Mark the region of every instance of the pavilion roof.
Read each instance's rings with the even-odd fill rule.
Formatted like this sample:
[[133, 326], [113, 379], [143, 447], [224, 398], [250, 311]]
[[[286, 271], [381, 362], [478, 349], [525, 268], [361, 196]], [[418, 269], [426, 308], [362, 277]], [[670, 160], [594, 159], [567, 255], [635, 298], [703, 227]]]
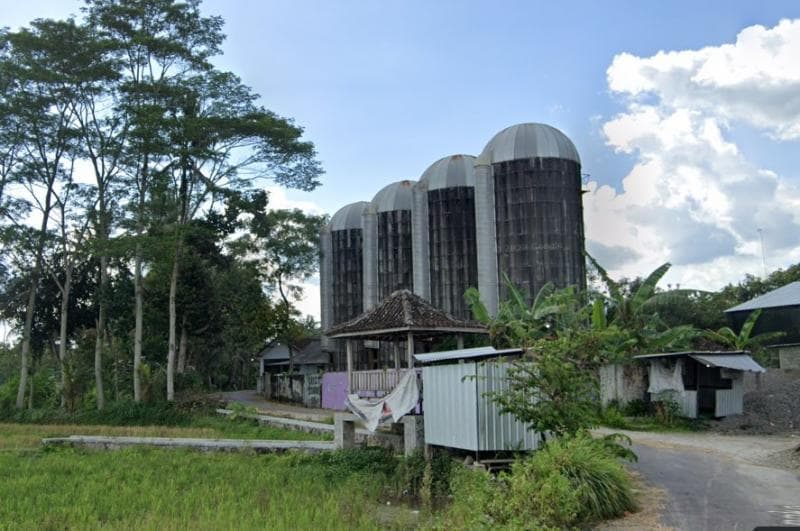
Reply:
[[409, 290], [398, 290], [371, 309], [350, 320], [332, 327], [324, 333], [330, 338], [353, 338], [376, 339], [380, 337], [401, 336], [411, 332], [438, 334], [449, 334], [467, 333], [488, 334], [485, 326], [476, 322], [459, 320], [442, 311]]

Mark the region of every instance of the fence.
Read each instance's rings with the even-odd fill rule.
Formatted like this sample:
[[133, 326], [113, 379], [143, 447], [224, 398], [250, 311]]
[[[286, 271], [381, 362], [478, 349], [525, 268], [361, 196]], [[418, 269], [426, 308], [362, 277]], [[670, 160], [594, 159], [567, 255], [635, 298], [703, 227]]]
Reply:
[[273, 374], [265, 373], [262, 377], [262, 387], [264, 396], [270, 399], [283, 400], [317, 408], [321, 406], [322, 374]]

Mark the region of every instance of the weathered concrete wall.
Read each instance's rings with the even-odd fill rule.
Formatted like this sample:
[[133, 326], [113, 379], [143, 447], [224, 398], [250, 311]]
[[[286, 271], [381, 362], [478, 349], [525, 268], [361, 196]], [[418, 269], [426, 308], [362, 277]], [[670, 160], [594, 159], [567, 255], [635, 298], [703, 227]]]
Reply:
[[783, 369], [791, 369], [800, 370], [800, 346], [793, 346], [789, 347], [779, 347], [778, 349], [780, 368]]
[[769, 368], [765, 373], [761, 374], [746, 372], [744, 376], [744, 393], [760, 389], [768, 391], [788, 382], [796, 380], [800, 380], [800, 368], [796, 369], [781, 369]]
[[613, 364], [605, 366], [600, 369], [600, 386], [601, 402], [604, 407], [612, 401], [617, 401], [620, 405], [624, 405], [634, 400], [645, 399], [648, 386], [647, 371], [646, 366], [635, 364]]

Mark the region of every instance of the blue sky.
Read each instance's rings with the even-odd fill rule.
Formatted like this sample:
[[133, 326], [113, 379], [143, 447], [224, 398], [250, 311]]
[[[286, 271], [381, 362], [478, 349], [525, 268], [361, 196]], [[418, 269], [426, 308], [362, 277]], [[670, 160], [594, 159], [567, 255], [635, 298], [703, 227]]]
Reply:
[[[667, 259], [676, 264], [667, 282], [711, 288], [763, 270], [756, 229], [762, 227], [769, 269], [800, 260], [800, 244], [789, 234], [800, 227], [793, 214], [800, 175], [800, 107], [792, 101], [777, 110], [775, 101], [790, 97], [800, 77], [779, 61], [777, 38], [786, 53], [800, 50], [794, 27], [776, 28], [782, 19], [800, 19], [800, 1], [660, 2], [630, 1], [542, 2], [409, 1], [405, 2], [206, 0], [203, 12], [224, 16], [228, 38], [217, 64], [238, 74], [263, 97], [264, 105], [297, 121], [316, 145], [326, 173], [322, 187], [313, 193], [275, 193], [276, 204], [295, 204], [331, 213], [348, 202], [370, 199], [382, 186], [399, 179], [417, 179], [430, 163], [450, 153], [478, 154], [494, 133], [517, 122], [538, 121], [556, 126], [572, 138], [580, 152], [590, 191], [585, 201], [588, 247], [620, 275], [644, 274]], [[39, 16], [60, 17], [79, 10], [81, 3], [65, 0], [4, 1], [2, 25], [15, 27]], [[763, 212], [735, 194], [781, 204]], [[751, 40], [736, 41], [743, 30], [759, 25], [765, 29]], [[730, 81], [723, 72], [739, 71], [739, 65], [751, 74]], [[774, 60], [751, 53], [753, 48], [776, 54]], [[761, 83], [783, 89], [773, 93], [762, 91]]]

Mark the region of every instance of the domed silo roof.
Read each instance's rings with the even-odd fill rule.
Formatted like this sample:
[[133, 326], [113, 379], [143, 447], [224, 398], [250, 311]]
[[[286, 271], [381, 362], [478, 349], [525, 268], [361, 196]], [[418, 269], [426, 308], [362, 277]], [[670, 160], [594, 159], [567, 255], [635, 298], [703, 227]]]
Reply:
[[412, 191], [415, 181], [403, 180], [387, 185], [376, 194], [372, 200], [372, 204], [376, 212], [385, 212], [399, 210], [411, 210], [413, 202]]
[[580, 158], [574, 144], [564, 133], [549, 125], [537, 123], [523, 123], [506, 128], [495, 135], [488, 143], [477, 160], [477, 164], [491, 164], [517, 159], [538, 158], [560, 158], [574, 161], [580, 164]]
[[426, 183], [428, 191], [445, 188], [460, 187], [466, 186], [473, 188], [475, 184], [474, 167], [476, 158], [471, 155], [458, 154], [442, 158], [430, 165], [420, 178], [419, 183]]
[[328, 227], [332, 231], [354, 229], [361, 228], [362, 224], [361, 219], [362, 214], [369, 204], [366, 200], [346, 205], [337, 211], [332, 217]]

